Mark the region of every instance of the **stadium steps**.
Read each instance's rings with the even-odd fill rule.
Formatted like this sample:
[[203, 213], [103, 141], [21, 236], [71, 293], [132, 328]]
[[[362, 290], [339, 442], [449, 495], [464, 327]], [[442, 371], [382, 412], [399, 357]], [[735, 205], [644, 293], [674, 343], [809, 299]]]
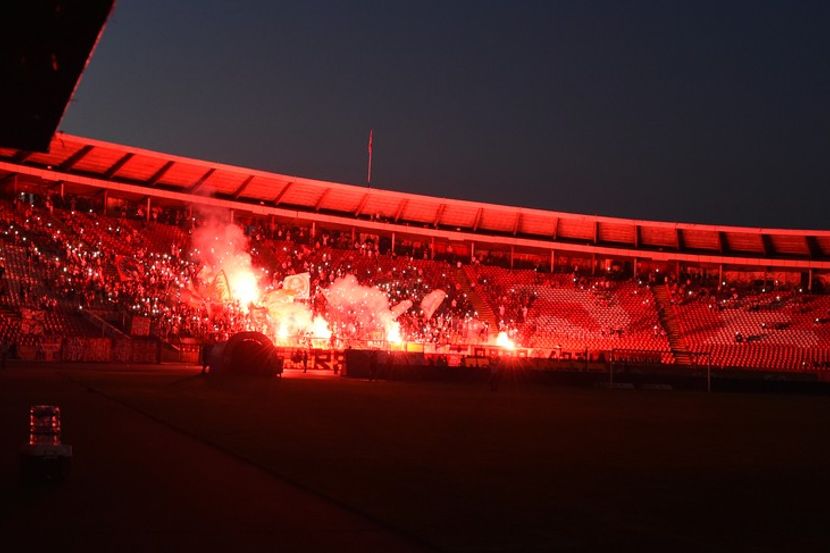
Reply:
[[667, 331], [667, 336], [672, 353], [675, 358], [676, 364], [684, 366], [689, 366], [693, 365], [693, 356], [691, 355], [689, 347], [682, 335], [680, 327], [670, 299], [669, 293], [665, 284], [659, 284], [652, 287], [652, 291], [656, 303], [659, 319], [663, 327]]
[[489, 339], [493, 339], [497, 335], [499, 326], [497, 317], [490, 304], [481, 297], [471, 285], [470, 278], [466, 271], [466, 266], [456, 269], [456, 279], [461, 285], [462, 291], [466, 294], [477, 313], [480, 320], [488, 322], [489, 328]]

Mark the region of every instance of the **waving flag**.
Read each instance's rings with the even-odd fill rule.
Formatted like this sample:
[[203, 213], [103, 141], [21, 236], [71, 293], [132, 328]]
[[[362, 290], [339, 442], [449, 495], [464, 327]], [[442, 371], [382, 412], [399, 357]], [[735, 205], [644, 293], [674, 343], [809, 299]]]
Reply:
[[294, 297], [298, 299], [308, 299], [310, 296], [310, 274], [306, 272], [303, 273], [286, 276], [283, 281], [283, 289], [289, 292], [293, 293]]
[[424, 297], [421, 303], [421, 307], [425, 319], [429, 320], [446, 297], [446, 293], [442, 290], [438, 289], [432, 291], [425, 296]]
[[218, 299], [223, 302], [228, 302], [232, 298], [229, 284], [226, 273], [222, 269], [216, 276], [213, 283], [215, 292]]

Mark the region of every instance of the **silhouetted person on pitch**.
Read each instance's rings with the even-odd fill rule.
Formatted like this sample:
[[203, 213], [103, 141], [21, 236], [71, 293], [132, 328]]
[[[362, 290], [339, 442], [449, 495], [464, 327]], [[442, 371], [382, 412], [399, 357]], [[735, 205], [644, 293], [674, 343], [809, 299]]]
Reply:
[[375, 350], [371, 350], [369, 357], [369, 378], [371, 382], [377, 379], [378, 365], [378, 352]]
[[202, 343], [200, 350], [200, 355], [202, 368], [201, 373], [203, 375], [207, 373], [207, 369], [209, 365], [209, 360], [210, 354], [212, 350], [213, 345], [211, 339], [209, 338]]
[[489, 386], [491, 391], [497, 391], [499, 386], [500, 374], [500, 362], [497, 356], [494, 355], [489, 358]]

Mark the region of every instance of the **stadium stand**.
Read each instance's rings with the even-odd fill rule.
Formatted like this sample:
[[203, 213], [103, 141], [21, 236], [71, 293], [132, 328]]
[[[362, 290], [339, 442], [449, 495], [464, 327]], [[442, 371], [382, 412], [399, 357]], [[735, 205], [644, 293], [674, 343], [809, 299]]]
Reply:
[[[324, 290], [340, 277], [353, 274], [361, 284], [381, 290], [390, 307], [413, 302], [398, 319], [405, 339], [434, 349], [494, 344], [500, 332], [512, 339], [525, 356], [599, 358], [611, 352], [648, 352], [667, 365], [692, 365], [704, 358], [716, 367], [776, 371], [824, 371], [830, 361], [830, 298], [820, 293], [830, 278], [830, 232], [716, 227], [593, 217], [404, 194], [252, 171], [62, 135], [47, 155], [0, 149], [0, 339], [30, 352], [55, 338], [142, 340], [148, 335], [174, 349], [258, 326], [256, 316], [233, 301], [217, 310], [197, 294], [198, 276], [203, 267], [193, 254], [192, 233], [217, 213], [239, 226], [250, 241], [250, 254], [263, 286], [277, 289], [286, 275], [309, 272], [311, 298], [307, 302], [315, 314], [326, 314]], [[420, 302], [436, 289], [447, 293], [431, 318], [422, 316]], [[756, 277], [771, 268], [785, 276], [782, 281]], [[75, 359], [84, 348], [73, 342]]]

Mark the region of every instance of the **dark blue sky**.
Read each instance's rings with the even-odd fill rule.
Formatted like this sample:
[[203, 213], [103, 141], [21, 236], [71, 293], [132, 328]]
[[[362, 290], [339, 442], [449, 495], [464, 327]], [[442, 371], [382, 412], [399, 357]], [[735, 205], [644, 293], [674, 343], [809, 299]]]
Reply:
[[401, 190], [592, 214], [760, 226], [830, 228], [830, 1], [751, 2], [451, 1], [202, 1], [118, 0], [113, 14], [60, 128], [68, 132], [174, 153], [309, 177], [361, 184], [365, 179], [367, 133], [375, 127], [374, 186]]

